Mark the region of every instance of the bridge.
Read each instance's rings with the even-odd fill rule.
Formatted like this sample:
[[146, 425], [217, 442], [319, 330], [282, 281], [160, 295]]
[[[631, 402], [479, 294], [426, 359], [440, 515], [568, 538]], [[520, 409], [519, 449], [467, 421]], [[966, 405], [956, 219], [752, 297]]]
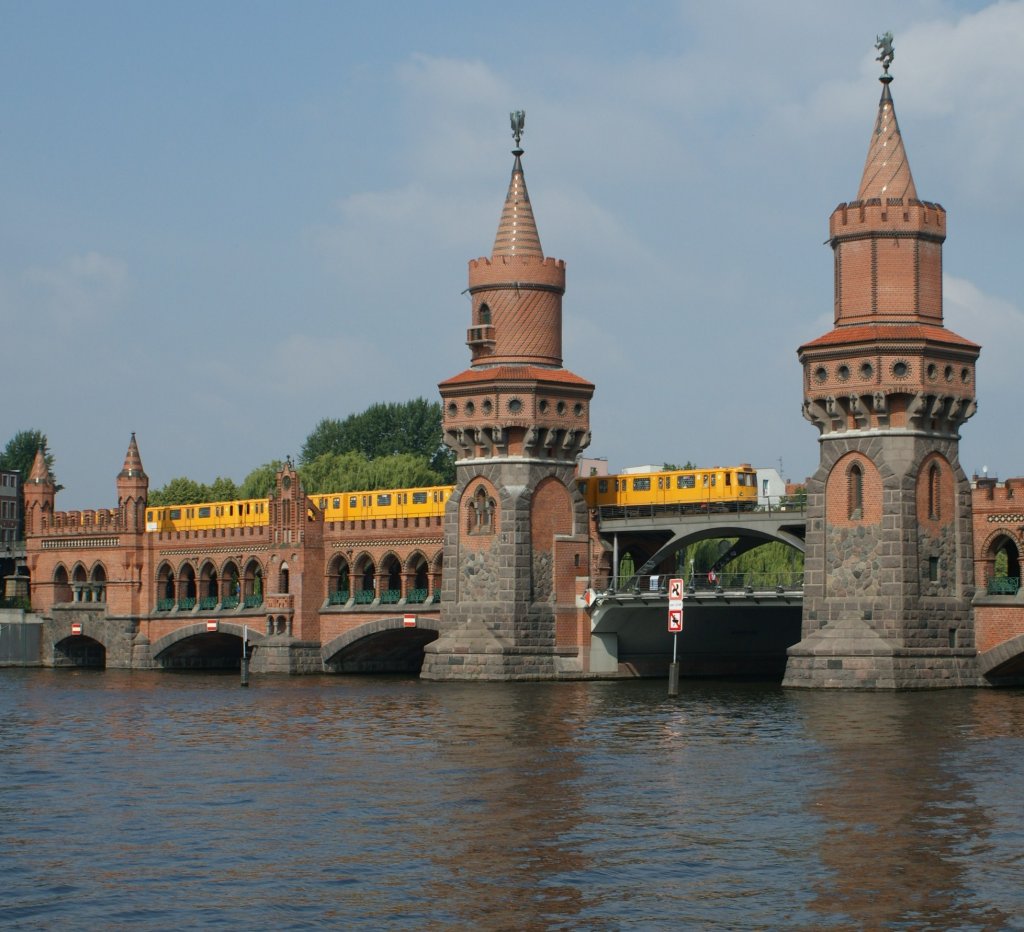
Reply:
[[[597, 673], [663, 674], [673, 651], [672, 637], [667, 630], [668, 604], [667, 586], [670, 576], [681, 575], [687, 580], [683, 628], [678, 641], [678, 658], [684, 675], [782, 677], [788, 647], [799, 641], [803, 595], [802, 573], [766, 574], [729, 572], [728, 565], [740, 555], [774, 540], [803, 552], [806, 516], [802, 508], [769, 506], [761, 510], [724, 510], [690, 514], [679, 509], [642, 507], [603, 510], [598, 516], [599, 533], [612, 553], [612, 566], [620, 569], [587, 594], [591, 630], [590, 671]], [[694, 575], [691, 568], [678, 568], [678, 554], [691, 544], [708, 539], [732, 540], [706, 574]], [[621, 553], [643, 555], [643, 563], [632, 573], [623, 573]]]

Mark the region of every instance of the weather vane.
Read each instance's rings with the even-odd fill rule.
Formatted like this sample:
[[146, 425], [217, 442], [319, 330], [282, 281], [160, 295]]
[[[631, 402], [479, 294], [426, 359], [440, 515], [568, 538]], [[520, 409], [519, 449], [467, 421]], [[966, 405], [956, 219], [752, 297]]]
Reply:
[[883, 71], [882, 80], [892, 80], [888, 73], [889, 67], [894, 58], [894, 54], [893, 37], [892, 33], [888, 31], [881, 36], [877, 36], [875, 47], [880, 53], [876, 60], [882, 63]]
[[525, 122], [525, 111], [521, 110], [517, 110], [510, 113], [511, 126], [513, 135], [516, 143], [516, 147], [520, 149], [520, 141], [524, 130]]

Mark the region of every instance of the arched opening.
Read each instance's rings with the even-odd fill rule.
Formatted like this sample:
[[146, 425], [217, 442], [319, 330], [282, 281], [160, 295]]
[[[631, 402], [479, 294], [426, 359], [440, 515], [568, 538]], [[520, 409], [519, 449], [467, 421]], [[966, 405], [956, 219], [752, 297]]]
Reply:
[[178, 594], [177, 609], [184, 611], [190, 611], [196, 607], [197, 597], [197, 585], [195, 568], [190, 564], [186, 563], [179, 569], [178, 580]]
[[71, 580], [73, 597], [73, 602], [85, 602], [89, 601], [90, 589], [88, 582], [88, 576], [84, 567], [80, 563], [74, 567]]
[[211, 562], [205, 562], [201, 569], [199, 585], [199, 605], [201, 610], [211, 610], [217, 607], [219, 599], [219, 582], [216, 568]]
[[242, 640], [239, 636], [223, 632], [206, 632], [193, 635], [180, 640], [161, 651], [155, 659], [162, 669], [172, 670], [236, 671], [240, 669], [242, 646]]
[[486, 488], [481, 484], [477, 488], [470, 501], [467, 514], [468, 530], [469, 534], [492, 534], [495, 530], [495, 519], [496, 505], [495, 501], [488, 493]]
[[376, 567], [369, 555], [364, 554], [357, 559], [356, 574], [358, 587], [355, 593], [355, 604], [369, 604], [373, 602], [376, 596]]
[[851, 521], [860, 520], [863, 516], [863, 470], [857, 462], [850, 467], [848, 474], [848, 517]]
[[54, 599], [55, 603], [67, 603], [72, 601], [73, 595], [67, 570], [63, 565], [59, 565], [55, 570], [53, 579], [54, 589]]
[[941, 498], [940, 494], [941, 486], [940, 488], [941, 473], [938, 464], [934, 462], [929, 466], [928, 477], [928, 515], [931, 520], [939, 520], [941, 509], [940, 502]]
[[348, 603], [351, 593], [351, 584], [349, 563], [345, 557], [338, 555], [333, 558], [329, 565], [327, 582], [328, 604], [335, 605], [342, 605]]
[[53, 663], [55, 667], [75, 667], [104, 668], [106, 664], [106, 651], [104, 645], [92, 638], [84, 635], [74, 635], [63, 639], [54, 644]]
[[176, 593], [176, 582], [173, 569], [165, 563], [160, 566], [157, 576], [157, 611], [169, 611], [174, 609]]
[[402, 584], [401, 571], [401, 566], [395, 554], [387, 554], [381, 562], [380, 577], [380, 604], [394, 604], [400, 601], [402, 594], [401, 588]]
[[246, 566], [243, 581], [243, 603], [245, 608], [254, 608], [263, 605], [263, 573], [262, 568], [257, 560], [251, 560]]
[[241, 576], [237, 565], [232, 561], [228, 561], [223, 567], [221, 575], [222, 582], [221, 603], [221, 608], [225, 610], [235, 609], [239, 606], [241, 598]]
[[487, 303], [481, 303], [479, 310], [479, 325], [490, 325], [492, 321], [491, 309]]
[[430, 575], [427, 562], [422, 553], [416, 552], [408, 560], [408, 569], [410, 584], [406, 596], [406, 603], [419, 604], [426, 602], [429, 596]]
[[287, 563], [282, 563], [279, 572], [279, 593], [284, 594], [289, 594], [289, 568]]
[[1020, 589], [1020, 554], [1019, 549], [1015, 541], [1007, 535], [999, 535], [990, 546], [990, 558], [993, 562], [992, 574], [987, 581], [986, 590], [988, 594], [1014, 594]]
[[105, 569], [103, 564], [99, 563], [94, 566], [90, 575], [90, 601], [102, 603], [106, 601], [106, 585], [107, 579]]

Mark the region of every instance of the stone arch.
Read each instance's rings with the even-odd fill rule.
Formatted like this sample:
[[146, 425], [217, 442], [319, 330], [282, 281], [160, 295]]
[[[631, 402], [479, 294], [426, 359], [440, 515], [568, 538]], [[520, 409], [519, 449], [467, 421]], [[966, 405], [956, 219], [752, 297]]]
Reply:
[[52, 663], [53, 667], [77, 667], [106, 668], [107, 647], [101, 640], [85, 635], [69, 635], [54, 642], [53, 648]]
[[423, 647], [438, 637], [440, 631], [437, 620], [418, 617], [416, 627], [406, 627], [403, 617], [396, 616], [369, 621], [338, 636], [322, 646], [320, 654], [327, 672], [403, 672], [416, 673], [422, 665]]
[[1001, 679], [1009, 679], [1016, 684], [1024, 674], [1024, 635], [1017, 635], [977, 655], [978, 668], [981, 675], [996, 682]]
[[430, 566], [431, 584], [430, 588], [432, 593], [430, 601], [435, 602], [439, 602], [442, 585], [443, 561], [443, 549], [439, 549], [435, 553], [430, 562]]
[[290, 582], [290, 571], [287, 561], [282, 561], [278, 569], [278, 592], [282, 594], [288, 594], [290, 590], [289, 588]]
[[292, 635], [292, 625], [290, 619], [284, 614], [267, 615], [267, 635]]
[[55, 567], [53, 575], [54, 599], [54, 603], [62, 603], [71, 602], [73, 598], [73, 594], [70, 582], [70, 577], [67, 568], [61, 563]]
[[377, 574], [375, 561], [368, 552], [362, 551], [353, 562], [354, 597], [357, 604], [370, 604], [376, 597], [376, 590]]
[[[190, 638], [214, 634], [237, 637], [241, 641], [246, 635], [247, 626], [234, 622], [226, 622], [220, 621], [217, 632], [209, 632], [205, 622], [201, 622], [185, 625], [160, 638], [152, 644], [151, 653], [153, 660], [157, 662], [158, 666], [162, 666], [161, 657], [168, 649]], [[254, 645], [258, 645], [264, 640], [264, 636], [254, 627], [248, 626], [247, 632], [249, 641]]]
[[344, 554], [336, 554], [330, 561], [327, 568], [327, 581], [326, 590], [328, 594], [328, 604], [346, 604], [351, 597], [352, 589], [352, 574], [351, 567], [347, 558]]

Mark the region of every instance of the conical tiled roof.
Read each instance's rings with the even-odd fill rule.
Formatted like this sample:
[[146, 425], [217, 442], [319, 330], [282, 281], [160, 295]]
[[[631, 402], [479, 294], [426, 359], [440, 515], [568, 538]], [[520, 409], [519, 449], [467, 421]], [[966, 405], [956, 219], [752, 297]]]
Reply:
[[50, 484], [51, 480], [43, 449], [39, 447], [36, 452], [27, 482], [37, 485], [46, 484]]
[[515, 159], [509, 186], [493, 248], [492, 256], [527, 256], [543, 258], [543, 253], [526, 185], [520, 157], [522, 153], [521, 148], [513, 151]]
[[872, 136], [857, 198], [862, 201], [877, 198], [902, 198], [917, 199], [917, 194], [895, 112], [889, 85], [891, 78], [887, 75], [882, 78], [883, 86], [876, 123]]
[[146, 478], [145, 474], [143, 470], [141, 459], [134, 432], [133, 431], [122, 469], [117, 478]]

